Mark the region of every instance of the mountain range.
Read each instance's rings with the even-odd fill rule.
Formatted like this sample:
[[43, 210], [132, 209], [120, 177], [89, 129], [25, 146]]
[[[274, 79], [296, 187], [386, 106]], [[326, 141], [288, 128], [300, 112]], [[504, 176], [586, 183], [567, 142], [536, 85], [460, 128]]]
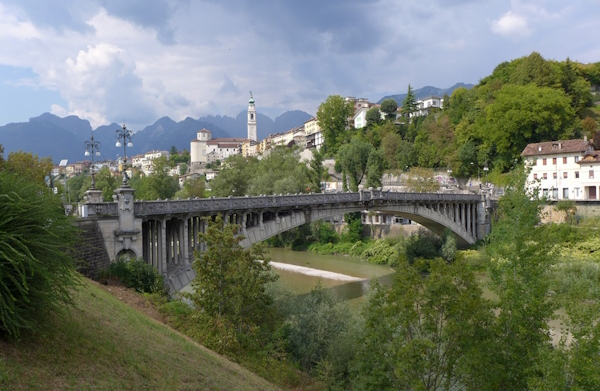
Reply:
[[[88, 121], [75, 116], [61, 118], [49, 113], [45, 113], [26, 122], [8, 124], [0, 127], [0, 143], [3, 147], [6, 159], [10, 152], [23, 151], [32, 153], [40, 157], [51, 157], [56, 164], [65, 158], [71, 163], [87, 159], [84, 155], [85, 151], [84, 142], [90, 140], [93, 135], [95, 141], [100, 141], [100, 156], [96, 160], [114, 159], [123, 154], [123, 149], [115, 146], [116, 140], [114, 132], [122, 126], [114, 123], [93, 129]], [[135, 132], [133, 136], [133, 147], [127, 147], [127, 157], [153, 150], [169, 150], [174, 145], [178, 150], [189, 149], [191, 140], [195, 139], [198, 131], [204, 128], [210, 130], [213, 138], [222, 137], [247, 137], [247, 111], [242, 111], [235, 118], [227, 116], [207, 116], [196, 119], [189, 117], [178, 123], [166, 116], [158, 119], [155, 123]], [[303, 111], [295, 110], [285, 112], [274, 120], [257, 112], [257, 131], [259, 140], [266, 138], [269, 134], [280, 133], [302, 125], [313, 116]], [[458, 87], [472, 88], [470, 84], [459, 83], [445, 90], [429, 86], [413, 91], [418, 99], [433, 95], [451, 94]], [[406, 94], [383, 97], [379, 102], [391, 97], [401, 104]]]

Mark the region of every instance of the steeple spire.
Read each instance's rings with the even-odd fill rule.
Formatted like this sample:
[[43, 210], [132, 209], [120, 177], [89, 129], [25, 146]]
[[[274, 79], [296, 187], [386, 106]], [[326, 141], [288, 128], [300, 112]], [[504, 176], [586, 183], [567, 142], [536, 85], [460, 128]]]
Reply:
[[248, 103], [248, 115], [247, 130], [248, 134], [247, 138], [251, 140], [258, 141], [257, 138], [256, 115], [255, 102], [253, 98], [252, 92], [250, 90], [250, 99]]

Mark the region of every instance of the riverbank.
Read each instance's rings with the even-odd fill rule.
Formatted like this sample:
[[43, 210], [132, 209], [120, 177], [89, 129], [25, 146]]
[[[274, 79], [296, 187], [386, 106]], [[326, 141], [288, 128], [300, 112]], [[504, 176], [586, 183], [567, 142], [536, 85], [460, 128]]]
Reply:
[[118, 287], [102, 286], [92, 281], [86, 280], [75, 296], [75, 308], [55, 319], [38, 335], [27, 337], [17, 342], [0, 341], [0, 389], [6, 390], [141, 389], [173, 390], [182, 389], [225, 390], [277, 390], [278, 388], [251, 372], [205, 348], [156, 320], [160, 318], [157, 310], [140, 294]]

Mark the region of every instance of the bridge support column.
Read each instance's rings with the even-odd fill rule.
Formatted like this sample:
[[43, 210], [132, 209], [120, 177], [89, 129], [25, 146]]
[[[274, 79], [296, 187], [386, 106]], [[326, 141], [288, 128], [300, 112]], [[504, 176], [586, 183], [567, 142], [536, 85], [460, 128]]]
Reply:
[[477, 232], [477, 238], [482, 239], [491, 232], [491, 204], [488, 192], [484, 190], [481, 195], [481, 201], [477, 205], [477, 217], [478, 221]]
[[166, 223], [166, 219], [162, 219], [159, 226], [157, 230], [158, 238], [158, 245], [159, 243], [158, 250], [159, 258], [158, 260], [160, 265], [159, 270], [162, 273], [166, 275], [167, 271], [167, 238]]
[[191, 248], [190, 242], [188, 226], [188, 219], [184, 218], [181, 222], [181, 233], [183, 240], [180, 246], [182, 253], [182, 262], [185, 266], [190, 265], [190, 246]]

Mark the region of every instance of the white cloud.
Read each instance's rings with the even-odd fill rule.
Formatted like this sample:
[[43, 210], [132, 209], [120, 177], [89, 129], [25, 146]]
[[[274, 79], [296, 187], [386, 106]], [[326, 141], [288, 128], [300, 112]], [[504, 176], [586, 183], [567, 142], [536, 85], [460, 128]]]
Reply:
[[512, 11], [508, 11], [499, 19], [492, 22], [491, 27], [493, 32], [502, 36], [512, 38], [520, 38], [529, 36], [531, 33], [531, 29], [529, 28], [527, 19], [523, 16], [517, 14]]

